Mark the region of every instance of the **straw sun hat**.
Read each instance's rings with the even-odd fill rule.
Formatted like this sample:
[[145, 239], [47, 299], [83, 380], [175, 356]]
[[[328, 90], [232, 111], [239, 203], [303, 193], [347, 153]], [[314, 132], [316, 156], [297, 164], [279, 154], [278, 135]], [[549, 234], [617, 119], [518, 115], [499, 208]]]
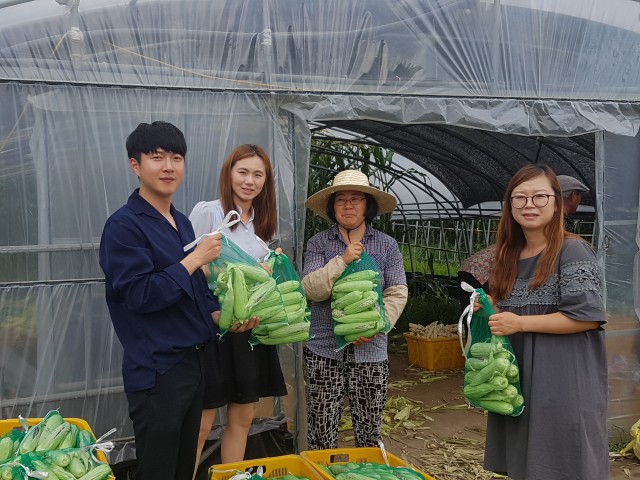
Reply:
[[325, 219], [330, 219], [327, 215], [327, 205], [330, 196], [335, 193], [348, 190], [362, 192], [371, 195], [377, 201], [378, 207], [378, 214], [383, 214], [392, 212], [396, 207], [396, 198], [392, 195], [370, 185], [367, 176], [362, 172], [358, 170], [345, 170], [338, 173], [334, 178], [331, 186], [317, 192], [308, 198], [305, 203], [306, 207], [313, 211]]

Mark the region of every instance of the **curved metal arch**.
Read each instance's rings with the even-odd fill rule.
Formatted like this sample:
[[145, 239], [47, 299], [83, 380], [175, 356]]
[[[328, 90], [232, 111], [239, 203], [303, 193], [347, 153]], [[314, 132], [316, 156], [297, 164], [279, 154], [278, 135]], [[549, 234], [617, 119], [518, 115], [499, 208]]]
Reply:
[[[413, 198], [418, 208], [417, 222], [424, 218], [420, 213], [420, 203], [415, 193], [416, 189], [428, 194], [433, 200], [438, 213], [437, 218], [441, 220], [443, 212], [446, 220], [461, 222], [463, 229], [467, 230], [467, 221], [457, 202], [446, 197], [438, 190], [427, 184], [411, 172], [381, 165], [371, 161], [349, 155], [327, 148], [312, 145], [311, 149], [332, 155], [331, 154], [374, 167], [387, 174], [392, 175], [400, 182]], [[314, 135], [315, 137], [334, 141], [338, 143], [351, 143], [380, 146], [376, 143], [368, 142], [361, 139], [343, 139], [334, 137]], [[408, 253], [411, 271], [415, 279], [415, 260], [414, 245], [408, 244]], [[402, 218], [406, 231], [410, 230], [410, 221], [401, 202], [399, 204], [398, 213]], [[460, 243], [456, 240], [455, 246], [457, 255], [461, 258], [462, 252]], [[310, 165], [311, 168], [318, 168], [328, 171], [332, 170], [325, 167]], [[399, 198], [392, 184], [390, 189], [394, 195]], [[447, 260], [447, 267], [450, 275], [452, 269]], [[470, 250], [470, 245], [465, 246]], [[321, 129], [314, 129], [316, 132]], [[418, 228], [417, 225], [411, 228]], [[407, 188], [410, 186], [415, 188]]]
[[[501, 201], [503, 193], [513, 173], [526, 163], [541, 161], [548, 164], [559, 174], [569, 174], [577, 177], [595, 191], [595, 143], [593, 134], [571, 137], [527, 137], [510, 135], [439, 124], [401, 125], [368, 120], [323, 122], [323, 128], [337, 129], [361, 136], [360, 141], [372, 143], [397, 152], [422, 167], [439, 180], [457, 197], [465, 208], [487, 201]], [[594, 205], [594, 199], [587, 196], [583, 203], [587, 205]]]

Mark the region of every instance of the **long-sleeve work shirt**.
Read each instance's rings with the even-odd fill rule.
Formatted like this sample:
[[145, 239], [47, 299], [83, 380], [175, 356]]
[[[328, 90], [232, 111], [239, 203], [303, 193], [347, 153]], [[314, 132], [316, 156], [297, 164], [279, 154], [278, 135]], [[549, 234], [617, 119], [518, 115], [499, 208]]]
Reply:
[[[304, 264], [302, 284], [308, 299], [312, 301], [311, 310], [311, 337], [307, 343], [307, 347], [316, 354], [327, 358], [340, 359], [343, 355], [342, 351], [336, 351], [336, 340], [333, 331], [333, 321], [331, 317], [331, 292], [333, 285], [339, 278], [347, 267], [342, 258], [346, 245], [336, 225], [317, 234], [308, 241], [304, 257]], [[402, 255], [396, 241], [391, 237], [367, 225], [362, 241], [365, 251], [375, 262], [379, 270], [385, 311], [387, 318], [392, 325], [396, 323], [407, 301], [408, 291]], [[380, 362], [387, 359], [387, 335], [380, 335], [367, 344], [355, 346], [355, 362]]]
[[218, 331], [211, 317], [212, 312], [220, 308], [208, 289], [206, 280], [200, 268], [191, 276], [180, 262], [187, 255], [182, 248], [196, 237], [188, 218], [171, 206], [171, 213], [177, 225], [177, 230], [135, 190], [126, 205], [117, 210], [105, 223], [100, 246], [100, 265], [105, 274], [106, 300], [115, 331], [124, 349], [122, 372], [126, 392], [140, 391], [155, 386], [155, 373], [164, 373], [177, 363], [187, 349], [210, 342]]

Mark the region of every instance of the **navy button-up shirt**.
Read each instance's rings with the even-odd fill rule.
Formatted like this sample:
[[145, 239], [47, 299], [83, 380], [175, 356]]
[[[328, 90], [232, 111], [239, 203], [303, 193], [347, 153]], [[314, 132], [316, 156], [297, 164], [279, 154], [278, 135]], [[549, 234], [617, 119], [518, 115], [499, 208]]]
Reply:
[[140, 391], [155, 386], [155, 372], [163, 374], [178, 362], [186, 350], [211, 341], [218, 332], [210, 313], [220, 308], [210, 292], [204, 274], [199, 269], [191, 276], [180, 262], [186, 255], [182, 247], [195, 239], [192, 227], [187, 217], [171, 206], [171, 213], [177, 225], [177, 230], [150, 204], [140, 196], [137, 188], [129, 198], [127, 204], [115, 212], [105, 223], [100, 246], [100, 265], [105, 274], [106, 300], [115, 331], [124, 349], [122, 372], [126, 392]]

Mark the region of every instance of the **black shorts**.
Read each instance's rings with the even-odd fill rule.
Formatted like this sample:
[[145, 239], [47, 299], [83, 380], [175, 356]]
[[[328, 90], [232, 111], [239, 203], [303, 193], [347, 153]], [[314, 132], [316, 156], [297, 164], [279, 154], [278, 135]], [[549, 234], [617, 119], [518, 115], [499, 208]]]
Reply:
[[239, 333], [228, 332], [217, 342], [220, 354], [219, 364], [223, 370], [225, 396], [228, 403], [244, 404], [255, 403], [261, 398], [270, 397], [287, 396], [287, 389], [280, 363], [276, 346], [256, 345], [252, 347], [249, 343], [250, 331]]

